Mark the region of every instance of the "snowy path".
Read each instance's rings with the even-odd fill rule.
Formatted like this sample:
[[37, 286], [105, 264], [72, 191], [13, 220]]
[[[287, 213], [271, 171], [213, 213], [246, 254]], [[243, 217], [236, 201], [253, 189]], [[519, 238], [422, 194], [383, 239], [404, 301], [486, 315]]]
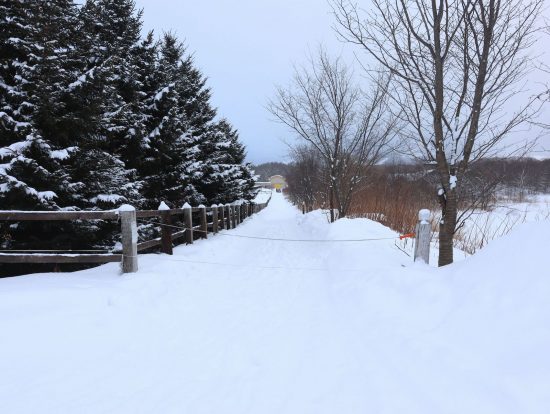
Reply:
[[[312, 413], [547, 413], [550, 406], [550, 361], [546, 355], [550, 340], [547, 326], [539, 321], [548, 319], [550, 283], [525, 277], [506, 290], [493, 278], [479, 283], [465, 263], [444, 272], [410, 264], [410, 259], [394, 247], [392, 240], [364, 243], [296, 243], [218, 236], [175, 250], [175, 256], [140, 256], [140, 273], [120, 278], [115, 264], [70, 275], [44, 275], [0, 280], [0, 413]], [[276, 193], [269, 207], [231, 233], [278, 238], [325, 239], [393, 237], [395, 233], [369, 220], [342, 220], [330, 226], [319, 212], [303, 216]]]

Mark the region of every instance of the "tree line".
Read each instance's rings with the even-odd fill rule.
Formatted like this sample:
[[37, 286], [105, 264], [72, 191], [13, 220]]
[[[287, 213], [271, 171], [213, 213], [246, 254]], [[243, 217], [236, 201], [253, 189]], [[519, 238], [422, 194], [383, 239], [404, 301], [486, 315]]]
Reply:
[[[380, 222], [398, 232], [409, 233], [415, 226], [420, 208], [428, 208], [434, 211], [438, 208], [438, 200], [432, 195], [438, 183], [438, 176], [434, 166], [415, 162], [389, 159], [385, 162], [371, 167], [364, 186], [356, 192], [348, 213], [356, 217], [366, 217]], [[527, 157], [520, 158], [486, 158], [473, 163], [458, 190], [460, 203], [458, 207], [459, 213], [457, 221], [459, 229], [474, 211], [490, 211], [501, 203], [516, 202], [528, 202], [530, 197], [540, 194], [550, 194], [550, 159], [539, 160]], [[289, 186], [286, 193], [298, 206], [305, 202], [308, 208], [328, 208], [329, 198], [322, 162], [309, 151], [296, 153], [292, 162], [285, 166], [285, 177]]]
[[269, 177], [276, 175], [281, 175], [285, 176], [287, 174], [287, 170], [288, 166], [283, 162], [267, 162], [259, 164], [254, 164], [253, 167], [254, 171], [257, 176], [259, 181], [265, 182], [269, 181]]
[[[227, 119], [220, 119], [211, 103], [211, 91], [206, 84], [206, 78], [196, 66], [193, 57], [173, 34], [167, 33], [157, 39], [152, 32], [142, 37], [142, 12], [137, 10], [133, 0], [87, 0], [82, 6], [71, 0], [32, 1], [11, 0], [0, 3], [0, 210], [90, 210], [115, 208], [123, 203], [144, 209], [156, 209], [162, 200], [172, 207], [181, 207], [186, 201], [191, 204], [224, 203], [253, 197], [254, 176], [248, 164], [244, 164], [245, 150], [236, 130]], [[35, 230], [21, 224], [2, 228], [2, 243], [4, 247], [29, 245]]]

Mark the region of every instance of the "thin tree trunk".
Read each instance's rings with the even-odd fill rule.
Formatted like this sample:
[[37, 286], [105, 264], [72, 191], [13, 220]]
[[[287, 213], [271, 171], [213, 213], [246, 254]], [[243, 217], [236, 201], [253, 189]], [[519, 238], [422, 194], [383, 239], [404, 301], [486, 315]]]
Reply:
[[329, 200], [330, 216], [331, 222], [332, 224], [335, 220], [334, 211], [334, 188], [333, 184], [330, 185], [329, 194]]
[[442, 208], [442, 220], [440, 224], [439, 245], [439, 255], [438, 266], [444, 266], [453, 263], [453, 240], [457, 217], [457, 201], [456, 190], [454, 189], [448, 192], [445, 204]]

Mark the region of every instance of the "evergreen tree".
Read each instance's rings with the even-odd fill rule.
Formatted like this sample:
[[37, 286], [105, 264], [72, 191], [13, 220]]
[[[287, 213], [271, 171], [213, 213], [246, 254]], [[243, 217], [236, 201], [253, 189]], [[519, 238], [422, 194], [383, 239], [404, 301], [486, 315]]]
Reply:
[[177, 83], [180, 100], [180, 104], [184, 111], [187, 117], [189, 125], [193, 135], [198, 137], [207, 133], [216, 115], [216, 110], [210, 105], [211, 95], [211, 89], [206, 86], [207, 79], [195, 65], [193, 56], [187, 55], [181, 62], [177, 71], [178, 85]]
[[[69, 99], [65, 89], [72, 78], [77, 64], [73, 44], [77, 9], [71, 0], [53, 0], [41, 2], [14, 1], [1, 4], [0, 31], [3, 37], [0, 48], [1, 104], [0, 119], [0, 204], [2, 209], [44, 210], [73, 209], [79, 187], [64, 167], [64, 162], [72, 156], [74, 143], [70, 132], [74, 127], [68, 105]], [[50, 249], [67, 246], [70, 223], [55, 226], [50, 223], [22, 222], [3, 227], [4, 245], [14, 248], [44, 248], [43, 241], [48, 240]]]
[[[47, 210], [109, 209], [128, 202], [139, 208], [156, 208], [162, 200], [177, 208], [186, 202], [193, 204], [231, 201], [252, 196], [252, 171], [243, 163], [245, 154], [237, 133], [226, 120], [216, 122], [216, 111], [211, 104], [211, 91], [206, 84], [207, 79], [196, 67], [193, 59], [174, 35], [168, 33], [158, 42], [151, 33], [141, 40], [141, 12], [137, 10], [133, 0], [87, 0], [81, 7], [71, 0], [28, 1], [13, 0], [0, 3], [0, 209]], [[44, 248], [42, 240], [49, 240], [49, 247], [62, 246], [77, 248], [112, 245], [116, 239], [116, 224], [96, 223], [66, 223], [60, 233], [58, 225], [20, 223], [1, 229], [7, 240], [20, 240], [19, 246]]]
[[[80, 11], [81, 31], [78, 47], [82, 60], [81, 74], [71, 86], [79, 97], [75, 104], [86, 127], [79, 143], [78, 150], [72, 169], [74, 175], [79, 178], [87, 190], [81, 199], [81, 205], [87, 208], [112, 208], [124, 203], [130, 203], [139, 207], [143, 202], [140, 193], [141, 182], [137, 178], [136, 168], [140, 161], [144, 142], [144, 128], [143, 124], [140, 92], [141, 86], [137, 79], [136, 54], [140, 46], [141, 12], [136, 11], [133, 0], [88, 0]], [[92, 160], [100, 167], [93, 171], [79, 168]], [[104, 177], [98, 177], [98, 171], [103, 171]], [[102, 166], [112, 165], [111, 171]]]
[[[28, 95], [24, 87], [26, 80], [24, 74], [28, 71], [29, 57], [33, 49], [32, 45], [33, 41], [32, 37], [33, 31], [29, 17], [30, 11], [23, 2], [19, 1], [0, 3], [0, 121], [0, 145], [2, 149], [0, 156], [4, 162], [15, 157], [17, 148], [11, 146], [16, 143], [23, 142], [32, 131], [32, 125], [30, 117], [33, 109], [28, 100]], [[1, 173], [6, 174], [5, 169]]]
[[251, 200], [255, 196], [257, 192], [254, 187], [255, 185], [255, 176], [250, 163], [245, 163], [246, 151], [244, 146], [239, 139], [238, 133], [227, 120], [220, 121], [221, 129], [228, 140], [228, 144], [226, 148], [226, 158], [231, 170], [238, 166], [238, 173], [233, 175], [233, 180], [226, 182], [226, 193], [229, 198], [233, 197], [240, 199]]
[[74, 187], [69, 177], [59, 163], [69, 155], [67, 148], [70, 144], [64, 126], [66, 112], [63, 89], [71, 75], [73, 64], [70, 57], [71, 46], [71, 29], [74, 25], [76, 10], [73, 2], [64, 0], [45, 2], [30, 2], [14, 1], [8, 6], [2, 4], [1, 31], [3, 38], [0, 54], [1, 88], [1, 115], [0, 186], [0, 203], [6, 208], [47, 209], [57, 209], [71, 204]]
[[180, 105], [185, 112], [187, 118], [188, 132], [187, 137], [188, 145], [195, 157], [194, 162], [188, 162], [186, 173], [191, 179], [190, 189], [197, 194], [194, 202], [207, 204], [232, 201], [242, 198], [249, 199], [253, 197], [253, 188], [254, 184], [253, 175], [248, 167], [241, 165], [244, 161], [245, 155], [244, 147], [239, 142], [237, 133], [226, 120], [215, 122], [216, 111], [211, 105], [211, 90], [206, 85], [207, 79], [194, 64], [193, 56], [187, 55], [178, 66], [176, 88], [179, 95]]
[[181, 77], [182, 58], [185, 52], [183, 45], [171, 34], [165, 34], [159, 47], [159, 60], [153, 76], [149, 83], [153, 88], [154, 92], [149, 98], [147, 107], [149, 111], [145, 118], [148, 132], [146, 154], [143, 164], [140, 169], [140, 175], [144, 182], [144, 196], [148, 203], [150, 208], [156, 208], [161, 201], [169, 202], [173, 206], [181, 206], [184, 202], [196, 203], [204, 200], [196, 191], [191, 182], [196, 164], [196, 156], [198, 149], [195, 143], [196, 139], [191, 132], [189, 120], [183, 106], [184, 101], [180, 94], [185, 78]]
[[203, 162], [203, 173], [199, 191], [207, 198], [209, 203], [226, 203], [241, 199], [250, 200], [255, 195], [254, 188], [255, 179], [249, 165], [243, 165], [245, 157], [245, 149], [239, 140], [238, 133], [225, 118], [212, 125], [208, 138], [203, 141], [200, 152]]

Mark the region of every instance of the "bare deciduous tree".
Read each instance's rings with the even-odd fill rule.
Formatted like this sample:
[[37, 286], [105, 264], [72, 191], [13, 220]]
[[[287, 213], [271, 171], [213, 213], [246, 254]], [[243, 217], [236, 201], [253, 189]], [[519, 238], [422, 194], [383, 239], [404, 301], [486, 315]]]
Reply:
[[396, 132], [396, 118], [388, 116], [387, 80], [380, 79], [366, 95], [353, 81], [353, 74], [342, 62], [339, 58], [332, 59], [321, 49], [317, 56], [311, 59], [309, 68], [297, 69], [292, 84], [286, 88], [278, 87], [275, 99], [269, 103], [268, 108], [278, 121], [286, 125], [304, 142], [311, 146], [323, 160], [328, 178], [331, 221], [334, 221], [334, 208], [337, 207], [341, 218], [347, 214], [353, 195], [362, 184], [369, 167], [380, 161], [387, 153], [388, 143]]
[[[545, 85], [545, 89], [540, 95], [540, 99], [544, 101], [546, 104], [550, 104], [550, 82], [548, 76]], [[547, 42], [550, 36], [550, 21], [546, 20], [543, 29]], [[546, 62], [543, 62], [540, 67], [541, 72], [550, 75], [550, 63]], [[546, 130], [550, 130], [550, 123], [546, 120], [538, 124]], [[542, 153], [550, 153], [550, 149], [542, 150]]]
[[292, 161], [288, 166], [287, 173], [285, 177], [289, 187], [287, 193], [293, 202], [300, 205], [304, 202], [308, 208], [320, 207], [324, 207], [327, 196], [326, 191], [328, 187], [327, 184], [326, 175], [323, 170], [323, 163], [316, 150], [312, 149], [310, 145], [299, 145], [292, 148], [290, 154]]
[[528, 51], [533, 42], [539, 14], [545, 0], [371, 0], [371, 9], [367, 12], [348, 0], [332, 0], [338, 34], [345, 40], [360, 46], [379, 64], [391, 73], [394, 93], [392, 97], [408, 126], [406, 143], [408, 152], [435, 166], [440, 182], [438, 193], [442, 214], [439, 236], [439, 266], [446, 265], [453, 262], [453, 239], [457, 225], [458, 195], [457, 188], [472, 161], [482, 158], [499, 149], [505, 136], [534, 115], [538, 108], [534, 108], [534, 100], [523, 106], [517, 106], [513, 114], [507, 114], [505, 108], [521, 89], [520, 83], [532, 65]]

